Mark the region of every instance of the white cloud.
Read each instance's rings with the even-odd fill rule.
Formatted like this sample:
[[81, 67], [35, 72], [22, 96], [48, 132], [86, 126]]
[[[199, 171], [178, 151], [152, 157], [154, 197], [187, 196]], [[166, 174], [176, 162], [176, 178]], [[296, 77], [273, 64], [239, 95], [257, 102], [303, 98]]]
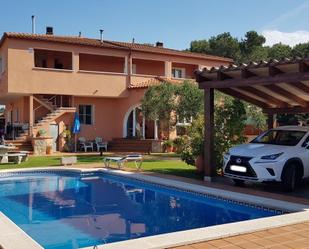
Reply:
[[290, 22], [293, 22], [299, 15], [303, 13], [307, 13], [307, 12], [309, 8], [309, 2], [304, 2], [304, 3], [299, 5], [292, 9], [290, 9], [274, 19], [263, 27], [262, 30], [272, 30], [281, 27]]
[[277, 43], [281, 43], [292, 46], [292, 47], [300, 43], [304, 43], [309, 42], [309, 31], [303, 31], [287, 32], [283, 32], [276, 30], [264, 30], [263, 32], [262, 30], [262, 35], [266, 38], [266, 42], [265, 45], [270, 46]]

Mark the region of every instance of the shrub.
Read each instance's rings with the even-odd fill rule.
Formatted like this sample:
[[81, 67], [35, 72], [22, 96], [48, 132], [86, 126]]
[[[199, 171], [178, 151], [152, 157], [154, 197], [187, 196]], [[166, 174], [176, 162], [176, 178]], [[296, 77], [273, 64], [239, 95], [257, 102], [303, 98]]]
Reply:
[[175, 148], [177, 154], [181, 154], [184, 150], [186, 145], [188, 144], [189, 138], [188, 136], [184, 135], [185, 136], [180, 136], [176, 138], [173, 140], [173, 144]]
[[172, 148], [173, 146], [173, 141], [171, 140], [164, 140], [163, 145], [162, 143], [163, 149], [164, 152], [168, 152], [168, 148]]
[[[245, 139], [243, 135], [244, 126], [245, 128], [246, 114], [245, 109], [243, 103], [238, 100], [234, 99], [230, 97], [225, 97], [223, 102], [217, 105], [215, 109], [215, 120], [214, 149], [215, 163], [218, 169], [222, 167], [222, 157], [225, 152], [231, 147], [238, 144], [243, 143]], [[204, 118], [202, 114], [200, 114], [197, 119], [194, 120], [188, 130], [189, 141], [184, 150], [181, 154], [181, 158], [188, 164], [194, 165], [196, 159], [199, 155], [203, 155], [204, 142]]]

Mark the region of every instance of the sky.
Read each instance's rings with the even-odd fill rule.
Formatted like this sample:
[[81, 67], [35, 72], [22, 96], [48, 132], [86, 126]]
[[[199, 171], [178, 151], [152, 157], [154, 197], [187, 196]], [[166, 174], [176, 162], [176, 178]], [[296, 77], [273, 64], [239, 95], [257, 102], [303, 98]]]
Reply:
[[229, 32], [240, 40], [248, 30], [255, 30], [265, 36], [267, 45], [281, 42], [292, 46], [301, 42], [309, 42], [309, 0], [197, 0], [0, 0], [1, 7], [0, 22], [0, 34], [6, 31], [17, 32], [31, 32], [31, 15], [36, 15], [36, 33], [45, 33], [45, 26], [53, 26], [55, 35], [77, 35], [80, 31], [84, 37], [99, 38], [99, 30], [104, 28], [104, 39], [120, 41], [130, 41], [134, 38], [136, 42], [153, 44], [157, 41], [165, 42], [163, 46], [178, 49], [184, 49], [189, 48], [191, 40], [208, 39], [223, 32]]

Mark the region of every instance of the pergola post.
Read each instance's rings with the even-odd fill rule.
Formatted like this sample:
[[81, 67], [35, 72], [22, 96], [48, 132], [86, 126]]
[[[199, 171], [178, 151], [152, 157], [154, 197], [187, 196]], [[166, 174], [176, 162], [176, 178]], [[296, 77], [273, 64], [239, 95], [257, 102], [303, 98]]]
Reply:
[[211, 181], [211, 178], [214, 174], [215, 169], [214, 160], [214, 89], [212, 88], [207, 88], [205, 89], [204, 90], [204, 112], [205, 110], [204, 119], [205, 130], [204, 135], [204, 181]]

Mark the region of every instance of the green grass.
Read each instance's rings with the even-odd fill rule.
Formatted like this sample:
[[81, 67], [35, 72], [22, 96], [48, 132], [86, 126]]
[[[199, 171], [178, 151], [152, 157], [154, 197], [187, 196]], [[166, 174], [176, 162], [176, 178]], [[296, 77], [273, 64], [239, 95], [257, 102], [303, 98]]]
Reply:
[[[191, 178], [200, 179], [203, 177], [196, 172], [195, 167], [188, 165], [180, 160], [178, 156], [174, 154], [158, 154], [146, 155], [144, 161], [142, 165], [142, 170], [164, 174], [168, 174], [173, 175], [186, 177]], [[33, 156], [28, 158], [29, 160], [18, 165], [18, 164], [9, 163], [7, 164], [0, 164], [0, 169], [6, 169], [29, 168], [35, 167], [60, 166], [60, 156]], [[78, 164], [102, 163], [103, 167], [102, 159], [99, 155], [77, 155]], [[135, 168], [135, 166], [133, 162], [126, 164], [126, 167]]]

